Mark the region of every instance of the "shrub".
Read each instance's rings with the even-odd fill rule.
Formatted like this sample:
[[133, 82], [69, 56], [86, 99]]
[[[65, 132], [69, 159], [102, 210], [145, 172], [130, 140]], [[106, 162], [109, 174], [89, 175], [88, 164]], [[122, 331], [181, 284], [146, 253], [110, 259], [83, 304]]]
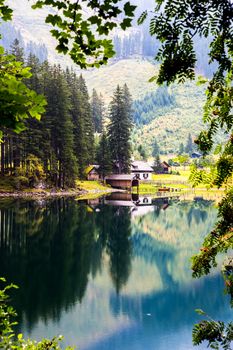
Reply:
[[[0, 289], [0, 348], [7, 350], [13, 349], [18, 350], [52, 350], [61, 350], [60, 343], [63, 338], [62, 336], [55, 337], [51, 340], [47, 339], [42, 339], [41, 341], [37, 341], [29, 339], [24, 339], [22, 334], [16, 335], [13, 330], [13, 327], [18, 323], [12, 320], [17, 315], [13, 307], [9, 305], [9, 295], [7, 294], [8, 290], [18, 288], [18, 287], [12, 284], [10, 285], [6, 285], [6, 281], [4, 278], [0, 278], [0, 282], [3, 283], [4, 287]], [[75, 349], [67, 346], [66, 350], [73, 350]]]

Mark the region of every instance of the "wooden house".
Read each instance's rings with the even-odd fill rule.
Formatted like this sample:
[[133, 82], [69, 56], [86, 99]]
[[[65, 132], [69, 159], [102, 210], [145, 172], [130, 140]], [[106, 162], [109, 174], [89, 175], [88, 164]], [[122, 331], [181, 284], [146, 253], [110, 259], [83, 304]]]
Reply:
[[100, 180], [100, 176], [98, 172], [99, 166], [100, 165], [90, 165], [86, 170], [86, 171], [87, 180], [98, 180], [96, 181]]
[[170, 168], [171, 168], [169, 164], [166, 162], [164, 161], [160, 164], [161, 168], [161, 173], [165, 173], [166, 174], [170, 172]]
[[152, 178], [153, 168], [147, 163], [143, 161], [133, 161], [131, 167], [131, 173], [136, 179], [145, 181], [152, 180]]

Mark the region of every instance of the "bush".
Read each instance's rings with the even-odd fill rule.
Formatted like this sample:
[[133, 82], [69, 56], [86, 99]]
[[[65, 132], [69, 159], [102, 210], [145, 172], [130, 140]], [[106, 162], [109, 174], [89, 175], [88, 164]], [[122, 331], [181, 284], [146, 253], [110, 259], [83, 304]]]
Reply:
[[179, 171], [177, 171], [173, 170], [173, 172], [172, 170], [170, 174], [175, 175], [181, 175]]
[[22, 190], [24, 188], [29, 186], [29, 179], [25, 176], [15, 176], [13, 179], [13, 184], [14, 188], [18, 190]]
[[[0, 282], [4, 284], [4, 288], [0, 289], [0, 348], [3, 349], [8, 350], [12, 349], [19, 350], [61, 350], [60, 343], [63, 338], [62, 336], [55, 337], [51, 340], [47, 339], [43, 339], [37, 342], [37, 341], [29, 339], [25, 340], [22, 334], [16, 335], [13, 330], [13, 326], [14, 326], [18, 323], [12, 320], [17, 315], [15, 311], [9, 304], [9, 297], [7, 293], [8, 290], [18, 288], [18, 287], [12, 284], [10, 285], [6, 285], [6, 281], [4, 278], [0, 278]], [[66, 350], [70, 350], [75, 349], [67, 346]]]

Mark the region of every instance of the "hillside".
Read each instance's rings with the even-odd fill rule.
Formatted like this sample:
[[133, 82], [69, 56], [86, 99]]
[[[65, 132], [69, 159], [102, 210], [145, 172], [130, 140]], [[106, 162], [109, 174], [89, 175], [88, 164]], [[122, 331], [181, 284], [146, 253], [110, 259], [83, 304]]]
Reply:
[[[174, 98], [174, 103], [164, 107], [152, 103], [148, 104], [146, 111], [143, 111], [143, 122], [138, 122], [133, 134], [133, 145], [134, 151], [141, 143], [146, 149], [149, 156], [151, 152], [151, 145], [156, 138], [161, 150], [167, 153], [177, 151], [181, 142], [186, 143], [190, 131], [193, 138], [197, 135], [203, 126], [202, 121], [202, 108], [205, 96], [203, 87], [197, 87], [195, 82], [188, 82], [183, 85], [174, 85], [168, 90]], [[129, 57], [123, 58], [119, 55], [106, 66], [99, 69], [94, 69], [81, 72], [86, 80], [88, 86], [89, 94], [91, 94], [93, 88], [103, 95], [107, 108], [115, 87], [127, 83], [133, 98], [140, 105], [145, 104], [147, 100], [145, 96], [149, 93], [157, 90], [156, 84], [147, 81], [158, 72], [158, 65], [155, 65], [151, 59], [137, 55], [133, 55], [129, 53]], [[49, 26], [43, 22], [47, 13], [47, 9], [34, 11], [30, 7], [31, 2], [26, 0], [14, 0], [12, 4], [14, 11], [13, 25], [20, 33], [26, 43], [31, 41], [38, 45], [45, 44], [48, 54], [48, 60], [51, 62], [60, 63], [63, 68], [72, 63], [69, 57], [57, 54], [54, 48], [56, 43], [49, 33]], [[127, 32], [128, 37], [132, 34]], [[142, 45], [140, 40], [137, 44]], [[137, 112], [141, 113], [141, 109]]]
[[[150, 106], [149, 111], [143, 115], [144, 121], [148, 120], [150, 122], [139, 123], [134, 130], [133, 141], [133, 146], [141, 144], [147, 148], [149, 155], [151, 151], [151, 145], [155, 138], [161, 149], [166, 152], [173, 152], [178, 150], [181, 142], [186, 143], [189, 132], [193, 137], [197, 136], [203, 126], [202, 119], [202, 109], [205, 97], [203, 86], [197, 86], [193, 80], [182, 85], [175, 84], [170, 87], [169, 92], [174, 96], [175, 104], [165, 108]], [[84, 76], [87, 82], [89, 90], [93, 88], [102, 93], [107, 104], [117, 84], [121, 85], [127, 82], [134, 100], [138, 100], [138, 104], [142, 103], [146, 94], [156, 90], [157, 86], [153, 83], [147, 82], [151, 76], [155, 75], [158, 70], [158, 66], [145, 59], [124, 59], [95, 71], [84, 72]]]
[[[182, 85], [175, 84], [170, 88], [175, 100], [176, 104], [165, 108], [159, 108], [154, 111], [154, 119], [146, 125], [141, 125], [135, 132], [135, 140], [143, 139], [147, 148], [150, 147], [155, 138], [161, 150], [171, 153], [179, 150], [180, 143], [186, 144], [189, 132], [195, 138], [203, 127], [202, 116], [202, 110], [205, 96], [203, 87], [198, 87], [195, 82], [187, 82]], [[146, 115], [144, 117], [146, 120]]]
[[104, 98], [107, 104], [108, 103], [117, 85], [122, 85], [127, 84], [134, 100], [143, 98], [147, 92], [154, 91], [156, 85], [147, 81], [158, 72], [158, 67], [157, 67], [149, 61], [145, 59], [135, 58], [133, 59], [126, 59], [111, 63], [99, 69], [85, 71], [82, 73], [87, 83], [90, 93], [93, 88], [103, 95]]

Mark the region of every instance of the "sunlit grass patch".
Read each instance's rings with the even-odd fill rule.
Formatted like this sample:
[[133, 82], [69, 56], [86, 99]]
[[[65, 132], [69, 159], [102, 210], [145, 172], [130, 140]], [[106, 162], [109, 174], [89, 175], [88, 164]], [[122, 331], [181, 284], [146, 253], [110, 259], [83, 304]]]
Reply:
[[76, 186], [79, 190], [90, 191], [100, 191], [104, 190], [109, 189], [109, 187], [97, 181], [77, 180], [76, 181]]

